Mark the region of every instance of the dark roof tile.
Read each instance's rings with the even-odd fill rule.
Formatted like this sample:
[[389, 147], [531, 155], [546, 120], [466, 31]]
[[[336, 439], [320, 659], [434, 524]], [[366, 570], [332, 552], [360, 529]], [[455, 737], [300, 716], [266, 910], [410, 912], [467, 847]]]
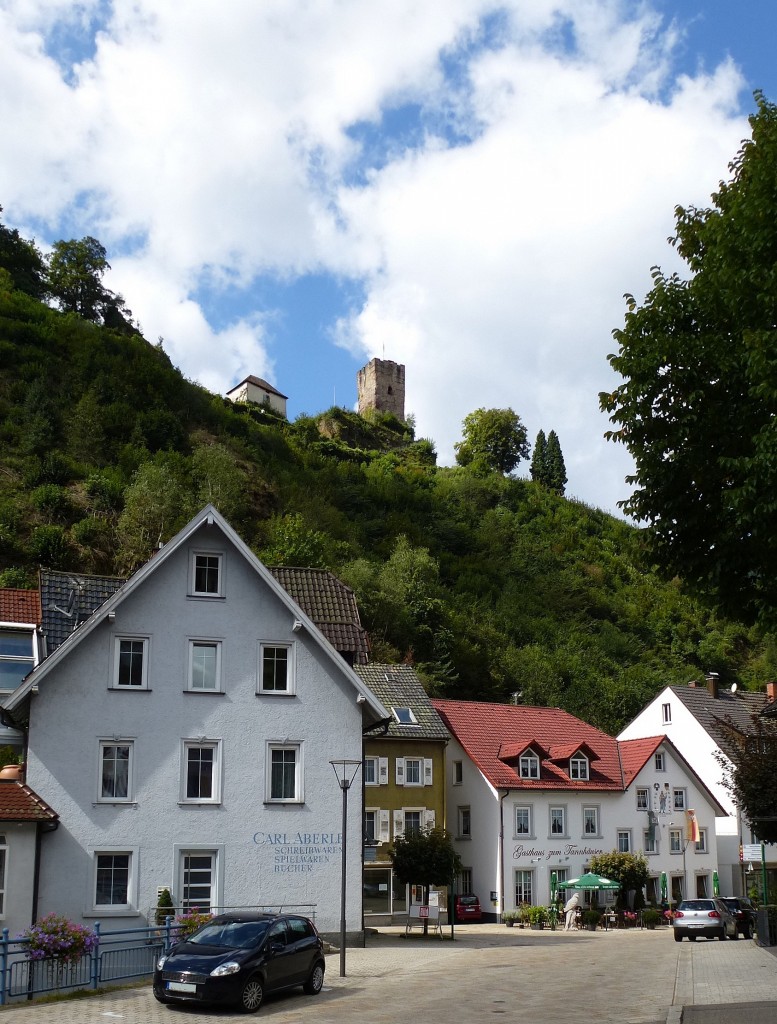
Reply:
[[410, 708], [418, 724], [402, 725], [392, 719], [385, 733], [387, 737], [407, 739], [412, 738], [448, 740], [449, 733], [433, 705], [416, 674], [409, 665], [355, 665], [355, 671], [372, 692], [387, 709], [398, 708]]

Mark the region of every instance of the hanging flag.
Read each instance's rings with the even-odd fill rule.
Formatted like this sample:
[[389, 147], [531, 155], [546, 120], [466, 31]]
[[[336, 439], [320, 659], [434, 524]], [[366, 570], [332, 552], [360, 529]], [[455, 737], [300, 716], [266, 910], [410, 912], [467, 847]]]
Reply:
[[700, 832], [698, 823], [694, 809], [688, 809], [686, 813], [687, 818], [686, 829], [686, 838], [688, 843], [692, 842], [696, 843], [699, 842], [700, 836]]

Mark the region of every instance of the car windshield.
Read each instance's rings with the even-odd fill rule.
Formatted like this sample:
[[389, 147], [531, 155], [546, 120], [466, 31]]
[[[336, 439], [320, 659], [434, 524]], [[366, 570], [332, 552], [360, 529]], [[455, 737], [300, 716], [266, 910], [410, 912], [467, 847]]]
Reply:
[[709, 911], [715, 909], [715, 905], [713, 901], [709, 900], [688, 900], [681, 903], [678, 909], [685, 911]]
[[464, 905], [475, 905], [478, 901], [477, 897], [473, 896], [461, 896], [460, 899], [460, 903]]
[[259, 944], [265, 936], [269, 925], [269, 921], [231, 921], [229, 922], [213, 922], [206, 925], [190, 938], [189, 942], [196, 945], [225, 947], [230, 948], [251, 948]]

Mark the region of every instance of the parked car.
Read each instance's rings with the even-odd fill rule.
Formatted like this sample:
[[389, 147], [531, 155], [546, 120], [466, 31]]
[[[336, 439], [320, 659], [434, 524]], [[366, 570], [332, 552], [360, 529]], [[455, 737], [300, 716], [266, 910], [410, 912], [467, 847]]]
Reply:
[[247, 1012], [257, 1012], [265, 994], [301, 985], [307, 994], [317, 995], [323, 986], [325, 967], [323, 943], [312, 921], [302, 916], [247, 912], [226, 914], [215, 917], [158, 959], [153, 980], [153, 993], [158, 1002], [233, 1004]]
[[477, 896], [470, 894], [465, 894], [461, 895], [456, 895], [454, 899], [454, 918], [456, 922], [461, 923], [469, 921], [482, 921], [482, 916], [481, 905]]
[[757, 917], [755, 908], [749, 899], [741, 897], [721, 897], [721, 902], [723, 902], [735, 917], [738, 933], [751, 940], [755, 930]]
[[736, 920], [724, 903], [718, 898], [699, 898], [681, 901], [674, 912], [673, 925], [675, 941], [680, 942], [686, 935], [690, 941], [694, 941], [700, 936], [722, 940], [726, 938], [737, 939], [738, 935]]

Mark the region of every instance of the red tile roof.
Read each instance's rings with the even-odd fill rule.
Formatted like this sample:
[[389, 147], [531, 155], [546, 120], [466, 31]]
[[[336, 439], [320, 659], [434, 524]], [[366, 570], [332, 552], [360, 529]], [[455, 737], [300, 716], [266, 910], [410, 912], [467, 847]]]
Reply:
[[[487, 779], [496, 788], [516, 788], [586, 790], [623, 790], [624, 784], [617, 740], [560, 709], [434, 699], [432, 703], [446, 724]], [[505, 762], [505, 758], [512, 760], [531, 744], [552, 756], [541, 759], [540, 779], [520, 779], [515, 766]], [[568, 774], [568, 760], [552, 760], [567, 750], [573, 754], [582, 747], [591, 759], [589, 780], [571, 780]]]
[[0, 621], [14, 623], [39, 624], [41, 620], [41, 602], [38, 590], [26, 590], [14, 588], [1, 588], [0, 593]]
[[631, 783], [662, 743], [666, 742], [667, 737], [663, 735], [659, 736], [619, 741], [625, 784], [630, 785]]
[[57, 821], [59, 816], [31, 789], [24, 783], [14, 781], [0, 780], [0, 822], [16, 822]]

